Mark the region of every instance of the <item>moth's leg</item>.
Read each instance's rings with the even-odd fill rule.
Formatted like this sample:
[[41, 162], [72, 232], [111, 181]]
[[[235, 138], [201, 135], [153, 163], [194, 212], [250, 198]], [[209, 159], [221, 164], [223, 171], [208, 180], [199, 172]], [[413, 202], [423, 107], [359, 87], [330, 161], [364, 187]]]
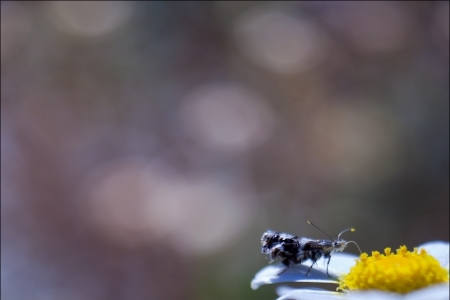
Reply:
[[328, 267], [330, 262], [331, 256], [332, 255], [328, 255], [327, 270], [327, 274], [330, 279], [331, 277], [328, 272]]
[[306, 261], [305, 254], [304, 252], [299, 252], [296, 257], [294, 262], [297, 264], [301, 264], [305, 259]]
[[308, 275], [314, 264], [315, 264], [317, 260], [313, 260], [313, 262], [305, 275], [306, 277]]
[[286, 268], [276, 275], [278, 276], [280, 275], [289, 269], [290, 265], [290, 263], [289, 259], [284, 259], [282, 262], [282, 264], [286, 266]]

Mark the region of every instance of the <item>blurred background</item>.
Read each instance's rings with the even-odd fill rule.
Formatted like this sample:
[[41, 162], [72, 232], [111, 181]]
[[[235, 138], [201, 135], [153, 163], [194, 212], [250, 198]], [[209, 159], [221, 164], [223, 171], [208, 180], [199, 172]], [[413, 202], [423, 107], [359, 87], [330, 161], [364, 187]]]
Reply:
[[[265, 230], [272, 229], [314, 238], [328, 238], [305, 221], [310, 220], [334, 237], [344, 228], [355, 226], [357, 231], [342, 238], [356, 240], [364, 252], [405, 245], [411, 248], [432, 240], [449, 240], [449, 1], [382, 2], [1, 2], [1, 298], [6, 300], [147, 299], [274, 299], [273, 285], [250, 290], [250, 279], [268, 262], [260, 252], [260, 237]], [[355, 246], [349, 246], [346, 252], [359, 254]]]

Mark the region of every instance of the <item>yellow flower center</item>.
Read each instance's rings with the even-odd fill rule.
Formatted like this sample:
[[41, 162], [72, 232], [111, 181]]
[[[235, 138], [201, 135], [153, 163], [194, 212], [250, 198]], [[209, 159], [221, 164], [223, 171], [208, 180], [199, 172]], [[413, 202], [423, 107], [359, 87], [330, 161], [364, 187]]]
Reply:
[[413, 252], [407, 251], [406, 246], [402, 246], [393, 255], [390, 248], [386, 248], [383, 255], [376, 251], [372, 252], [372, 256], [369, 256], [365, 253], [362, 254], [356, 264], [347, 275], [343, 276], [340, 280], [339, 290], [363, 290], [374, 289], [400, 293], [406, 293], [435, 284], [444, 283], [449, 281], [449, 271], [441, 266], [440, 263], [423, 249], [419, 252], [415, 247]]

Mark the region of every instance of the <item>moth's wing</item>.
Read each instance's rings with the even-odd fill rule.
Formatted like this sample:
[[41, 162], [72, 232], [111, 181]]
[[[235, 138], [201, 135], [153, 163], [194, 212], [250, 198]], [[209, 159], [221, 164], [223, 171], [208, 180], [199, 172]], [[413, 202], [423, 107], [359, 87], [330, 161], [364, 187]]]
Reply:
[[320, 240], [315, 240], [307, 238], [301, 238], [300, 240], [301, 246], [301, 250], [306, 252], [307, 251], [313, 251], [323, 249], [323, 242]]

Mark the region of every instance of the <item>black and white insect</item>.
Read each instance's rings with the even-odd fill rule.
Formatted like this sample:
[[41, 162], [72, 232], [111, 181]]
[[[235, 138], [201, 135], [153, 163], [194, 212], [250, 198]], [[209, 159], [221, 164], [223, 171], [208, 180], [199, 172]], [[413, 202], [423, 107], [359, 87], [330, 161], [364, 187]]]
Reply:
[[300, 238], [291, 234], [278, 232], [270, 230], [267, 231], [261, 236], [262, 252], [267, 255], [270, 263], [279, 258], [282, 264], [287, 267], [277, 275], [284, 273], [291, 265], [300, 264], [308, 260], [313, 261], [305, 276], [307, 276], [313, 266], [321, 257], [328, 258], [327, 267], [327, 275], [330, 277], [328, 273], [328, 267], [331, 257], [331, 252], [342, 252], [349, 243], [354, 243], [361, 252], [358, 245], [353, 241], [346, 241], [339, 238], [344, 232], [356, 230], [353, 228], [349, 228], [342, 231], [338, 234], [337, 241], [315, 225], [308, 221], [309, 224], [312, 225], [330, 237], [333, 240], [315, 240], [304, 237]]

